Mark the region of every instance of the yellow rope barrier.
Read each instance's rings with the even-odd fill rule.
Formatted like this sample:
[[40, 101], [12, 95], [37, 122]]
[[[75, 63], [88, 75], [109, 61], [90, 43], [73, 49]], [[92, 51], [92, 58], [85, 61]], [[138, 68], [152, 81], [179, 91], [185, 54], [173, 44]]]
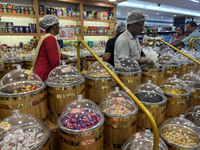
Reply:
[[100, 63], [108, 72], [115, 80], [126, 92], [134, 101], [142, 111], [146, 114], [150, 121], [153, 129], [154, 139], [154, 143], [153, 148], [154, 150], [158, 150], [159, 140], [159, 134], [158, 130], [157, 125], [152, 115], [148, 110], [137, 98], [121, 81], [104, 63], [91, 49], [82, 39], [80, 42], [79, 40], [77, 47], [78, 47], [77, 50], [77, 57], [78, 69], [80, 72], [80, 44], [82, 43], [90, 52]]
[[191, 46], [192, 42], [194, 39], [195, 38], [191, 38], [189, 44], [189, 52], [191, 50]]
[[[154, 41], [150, 38], [147, 38], [146, 42], [145, 40], [145, 47], [147, 47], [147, 43], [149, 39], [150, 40], [153, 42]], [[156, 45], [160, 47], [160, 45], [156, 43]]]
[[194, 45], [195, 41], [199, 46], [200, 44], [197, 40], [200, 40], [200, 38], [198, 38], [194, 39], [194, 41], [192, 43], [191, 50], [193, 50]]
[[152, 48], [154, 48], [154, 42], [159, 41], [160, 41], [169, 46], [169, 47], [182, 54], [191, 60], [195, 62], [200, 65], [200, 62], [188, 55], [180, 50], [176, 48], [170, 44], [160, 39], [156, 39], [153, 43]]

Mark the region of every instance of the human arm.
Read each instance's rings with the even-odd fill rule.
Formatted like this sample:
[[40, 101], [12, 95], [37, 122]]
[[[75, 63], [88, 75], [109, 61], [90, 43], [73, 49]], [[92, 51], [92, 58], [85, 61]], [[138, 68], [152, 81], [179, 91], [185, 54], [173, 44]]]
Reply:
[[111, 56], [111, 53], [109, 52], [107, 52], [103, 54], [102, 57], [104, 61], [109, 61]]
[[186, 45], [185, 44], [183, 41], [179, 41], [175, 43], [171, 46], [177, 47], [182, 45]]
[[102, 56], [103, 60], [105, 61], [109, 61], [111, 57], [112, 53], [114, 53], [115, 41], [116, 38], [111, 38], [113, 39], [108, 40], [108, 43], [107, 41], [105, 52]]

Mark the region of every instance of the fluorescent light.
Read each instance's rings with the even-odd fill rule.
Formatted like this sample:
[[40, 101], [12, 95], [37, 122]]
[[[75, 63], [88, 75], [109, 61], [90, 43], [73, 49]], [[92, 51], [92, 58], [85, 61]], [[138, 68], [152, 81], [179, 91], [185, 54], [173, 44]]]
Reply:
[[156, 13], [156, 15], [159, 15], [159, 13]]
[[189, 0], [193, 2], [199, 3], [199, 1], [197, 0]]
[[176, 16], [175, 14], [174, 17]]
[[108, 0], [111, 1], [117, 1], [115, 0]]
[[159, 7], [151, 6], [146, 6], [147, 9], [158, 10], [159, 10]]

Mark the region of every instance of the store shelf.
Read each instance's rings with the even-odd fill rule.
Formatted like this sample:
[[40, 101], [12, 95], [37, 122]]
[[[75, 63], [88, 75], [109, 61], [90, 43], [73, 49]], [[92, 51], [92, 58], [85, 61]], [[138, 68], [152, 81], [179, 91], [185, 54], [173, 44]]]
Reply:
[[107, 20], [93, 19], [84, 19], [84, 21], [88, 21], [88, 22], [92, 21], [95, 22], [99, 22], [110, 23], [114, 23], [114, 21], [112, 20]]
[[114, 36], [116, 35], [103, 34], [84, 34], [84, 36]]
[[[81, 34], [75, 34], [75, 36], [81, 36]], [[46, 34], [47, 33], [41, 33], [42, 36]]]
[[[77, 21], [81, 21], [81, 19], [79, 18], [65, 17], [57, 17], [61, 20], [66, 20]], [[42, 18], [46, 15], [39, 15], [40, 18]]]
[[37, 33], [0, 33], [0, 36], [37, 36]]
[[25, 18], [34, 18], [37, 16], [33, 15], [25, 14], [21, 14], [7, 13], [1, 13], [1, 16], [4, 17], [12, 17]]

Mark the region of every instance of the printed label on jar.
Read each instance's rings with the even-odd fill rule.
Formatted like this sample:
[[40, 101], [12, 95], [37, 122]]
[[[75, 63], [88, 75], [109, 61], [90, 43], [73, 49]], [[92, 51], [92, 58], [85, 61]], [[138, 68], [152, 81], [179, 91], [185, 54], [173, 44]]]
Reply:
[[81, 113], [83, 109], [71, 109], [71, 113]]
[[115, 101], [124, 101], [124, 97], [117, 97], [116, 96]]
[[1, 122], [0, 124], [0, 128], [6, 130], [10, 127], [10, 124], [5, 122]]
[[139, 137], [140, 139], [140, 133], [136, 133], [135, 136], [136, 141]]
[[61, 71], [62, 73], [71, 72], [71, 67], [64, 67], [66, 68], [61, 68]]
[[23, 72], [26, 74], [29, 74], [33, 72], [29, 70], [27, 70]]

